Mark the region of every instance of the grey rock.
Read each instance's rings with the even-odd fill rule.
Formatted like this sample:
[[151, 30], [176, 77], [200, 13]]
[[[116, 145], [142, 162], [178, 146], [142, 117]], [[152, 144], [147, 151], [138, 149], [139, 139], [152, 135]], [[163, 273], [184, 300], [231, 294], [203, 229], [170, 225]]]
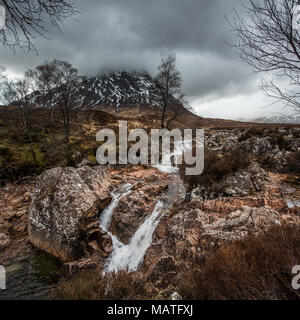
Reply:
[[28, 225], [29, 239], [33, 245], [48, 252], [66, 262], [73, 261], [81, 255], [84, 249], [84, 245], [81, 240], [83, 231], [86, 227], [86, 225], [99, 216], [99, 208], [101, 201], [109, 196], [108, 189], [109, 174], [106, 168], [102, 167], [88, 168], [90, 167], [84, 167], [77, 169], [68, 167], [66, 168], [56, 168], [46, 171], [37, 178], [37, 184], [32, 196], [32, 201], [28, 217]]

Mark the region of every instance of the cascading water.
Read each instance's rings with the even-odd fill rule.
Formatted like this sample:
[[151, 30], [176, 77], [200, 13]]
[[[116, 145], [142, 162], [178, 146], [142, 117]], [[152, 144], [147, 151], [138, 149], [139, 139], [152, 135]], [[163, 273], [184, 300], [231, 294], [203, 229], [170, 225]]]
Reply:
[[[120, 187], [118, 191], [112, 192], [113, 201], [111, 203], [103, 212], [100, 219], [100, 227], [111, 236], [113, 244], [113, 251], [104, 268], [104, 273], [115, 272], [121, 270], [136, 271], [142, 262], [147, 250], [150, 246], [152, 242], [152, 237], [161, 217], [161, 211], [165, 204], [160, 201], [158, 201], [152, 213], [144, 222], [135, 233], [128, 245], [123, 244], [117, 237], [108, 231], [114, 211], [118, 205], [119, 201], [126, 196], [131, 193], [132, 184], [127, 184]], [[192, 148], [192, 141], [186, 140], [185, 141], [178, 143], [174, 146], [174, 152], [169, 155], [167, 151], [163, 156], [162, 163], [154, 166], [160, 171], [170, 173], [178, 173], [178, 168], [173, 166], [171, 160], [172, 156], [176, 156], [181, 154], [186, 150]], [[171, 183], [168, 188], [171, 195], [173, 190], [175, 190], [175, 197], [179, 190], [173, 188]], [[175, 182], [175, 186], [179, 186]]]
[[132, 185], [130, 184], [124, 184], [126, 185], [121, 186], [119, 190], [116, 193], [112, 192], [111, 194], [113, 199], [111, 203], [105, 208], [100, 218], [100, 227], [105, 231], [109, 233], [108, 231], [111, 221], [113, 213], [118, 204], [120, 200], [126, 196], [131, 193], [131, 189]]
[[167, 152], [170, 150], [163, 150], [163, 156], [160, 164], [152, 165], [159, 170], [159, 171], [171, 174], [179, 172], [178, 171], [178, 167], [172, 165], [172, 157], [174, 157], [182, 155], [184, 151], [192, 148], [192, 141], [187, 139], [179, 142], [174, 145], [174, 151], [171, 153]]
[[127, 269], [129, 271], [136, 271], [143, 260], [145, 254], [152, 242], [152, 237], [155, 230], [159, 221], [160, 210], [163, 206], [161, 202], [158, 202], [155, 207], [152, 213], [139, 228], [133, 236], [129, 244], [125, 245], [117, 239], [117, 237], [113, 235], [112, 237], [114, 248], [110, 259], [105, 269], [108, 272], [110, 272]]
[[100, 219], [100, 227], [111, 236], [113, 244], [113, 251], [109, 259], [104, 268], [104, 273], [122, 270], [136, 271], [143, 260], [145, 254], [152, 242], [152, 236], [159, 222], [160, 214], [163, 204], [160, 200], [156, 205], [152, 213], [139, 228], [133, 236], [129, 244], [127, 245], [123, 244], [115, 235], [113, 235], [108, 231], [113, 213], [120, 200], [130, 193], [132, 185], [128, 184], [115, 193], [112, 193], [113, 200], [111, 203], [103, 212]]

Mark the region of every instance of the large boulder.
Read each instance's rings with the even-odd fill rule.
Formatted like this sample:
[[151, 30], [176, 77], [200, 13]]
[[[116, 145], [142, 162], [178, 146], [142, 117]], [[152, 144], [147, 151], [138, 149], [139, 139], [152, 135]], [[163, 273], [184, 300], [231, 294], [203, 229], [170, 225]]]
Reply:
[[260, 138], [256, 137], [251, 137], [251, 138], [241, 143], [241, 148], [246, 151], [252, 154], [257, 158], [259, 162], [263, 167], [273, 171], [278, 171], [278, 172], [282, 171], [287, 164], [287, 160], [289, 153], [285, 148], [294, 150], [298, 148], [295, 145], [290, 148], [289, 146], [290, 144], [289, 140], [285, 139], [284, 142], [284, 146], [277, 144], [280, 143], [275, 141], [270, 137], [264, 137]]
[[217, 183], [212, 187], [208, 187], [200, 185], [193, 189], [191, 193], [191, 200], [199, 200], [201, 201], [209, 199], [215, 199], [219, 197], [228, 196], [244, 196], [253, 194], [260, 191], [264, 191], [266, 187], [266, 183], [269, 179], [268, 175], [260, 166], [257, 162], [253, 162], [247, 167], [239, 170], [224, 177], [221, 182]]
[[109, 202], [109, 175], [108, 170], [104, 167], [99, 166], [94, 168], [86, 167], [82, 167], [78, 169], [69, 167], [65, 168], [55, 168], [47, 171], [40, 175], [37, 179], [36, 187], [32, 195], [32, 201], [28, 217], [28, 228], [29, 238], [32, 244], [41, 249], [42, 249], [66, 262], [73, 261], [81, 257], [85, 251], [88, 242], [95, 239], [89, 239], [88, 237], [99, 238], [98, 234], [103, 237], [97, 221], [100, 213]]

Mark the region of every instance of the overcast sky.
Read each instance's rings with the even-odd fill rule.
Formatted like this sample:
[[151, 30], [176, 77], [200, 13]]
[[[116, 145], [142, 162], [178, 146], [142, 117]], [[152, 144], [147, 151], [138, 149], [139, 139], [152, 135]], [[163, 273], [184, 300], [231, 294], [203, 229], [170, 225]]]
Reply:
[[184, 90], [190, 103], [200, 116], [239, 119], [248, 119], [280, 112], [287, 114], [292, 113], [279, 105], [267, 106], [273, 101], [261, 94], [259, 89], [260, 77], [252, 75], [251, 69], [241, 61], [235, 50], [229, 48], [226, 43], [234, 39], [224, 15], [230, 17], [234, 6], [238, 11], [242, 10], [241, 5], [248, 0], [83, 0], [77, 0], [77, 5], [80, 13], [71, 20], [65, 22], [64, 30], [62, 34], [50, 30], [49, 36], [51, 40], [37, 39], [36, 46], [40, 55], [17, 52], [14, 56], [11, 51], [0, 47], [0, 65], [6, 66], [9, 76], [20, 76], [26, 69], [35, 67], [46, 59], [50, 60], [56, 58], [69, 60], [83, 74], [97, 74], [104, 71], [123, 70], [145, 70], [154, 75], [161, 58], [171, 53], [176, 54], [178, 67], [182, 74]]

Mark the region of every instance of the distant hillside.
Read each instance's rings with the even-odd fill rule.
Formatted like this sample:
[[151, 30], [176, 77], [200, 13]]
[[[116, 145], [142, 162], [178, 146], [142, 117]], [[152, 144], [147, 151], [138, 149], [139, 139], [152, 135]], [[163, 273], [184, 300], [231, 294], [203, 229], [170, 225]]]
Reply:
[[264, 117], [258, 118], [253, 120], [253, 122], [260, 123], [264, 123], [283, 124], [300, 124], [300, 115], [293, 115], [291, 116], [278, 116]]

